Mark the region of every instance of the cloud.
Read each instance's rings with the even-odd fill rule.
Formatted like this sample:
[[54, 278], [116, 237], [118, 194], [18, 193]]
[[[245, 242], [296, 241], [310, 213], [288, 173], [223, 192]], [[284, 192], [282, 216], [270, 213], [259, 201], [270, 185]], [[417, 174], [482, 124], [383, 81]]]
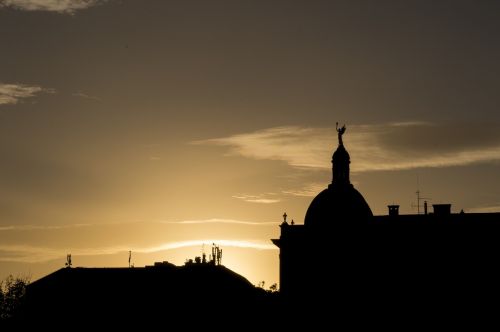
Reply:
[[59, 250], [45, 247], [40, 247], [25, 245], [0, 245], [0, 262], [14, 262], [33, 263], [47, 261], [55, 259], [66, 255]]
[[273, 226], [279, 224], [278, 222], [262, 222], [244, 221], [240, 220], [226, 219], [213, 218], [211, 219], [192, 220], [178, 221], [162, 221], [162, 223], [188, 224], [197, 224], [216, 223], [239, 224], [245, 225], [268, 226]]
[[276, 246], [261, 240], [243, 240], [221, 239], [204, 239], [199, 240], [168, 242], [152, 246], [134, 247], [117, 246], [88, 248], [57, 248], [43, 247], [24, 245], [0, 245], [0, 262], [9, 262], [38, 263], [63, 258], [69, 253], [73, 256], [89, 256], [110, 255], [131, 251], [137, 253], [153, 253], [190, 247], [198, 247], [204, 244], [216, 243], [222, 247], [231, 247], [246, 248], [260, 250], [277, 250]]
[[270, 199], [260, 198], [250, 199], [246, 198], [248, 199], [243, 199], [247, 202], [256, 203], [267, 204], [271, 204], [280, 202], [280, 200], [278, 199]]
[[500, 203], [496, 203], [498, 204], [479, 206], [467, 209], [467, 211], [465, 212], [472, 213], [498, 213], [500, 210]]
[[281, 201], [280, 199], [272, 198], [265, 198], [265, 195], [250, 195], [243, 194], [239, 195], [235, 195], [231, 197], [242, 200], [246, 202], [254, 203], [269, 204], [277, 203]]
[[149, 253], [182, 248], [187, 247], [198, 247], [204, 244], [208, 244], [215, 243], [220, 246], [256, 249], [259, 250], [275, 250], [278, 248], [267, 241], [257, 240], [239, 240], [217, 239], [206, 239], [202, 240], [183, 241], [166, 243], [156, 246], [149, 247], [145, 248], [137, 248], [133, 251], [145, 253]]
[[10, 7], [21, 10], [34, 11], [50, 11], [54, 12], [72, 14], [78, 10], [85, 9], [98, 4], [104, 2], [104, 0], [3, 0], [0, 7]]
[[250, 133], [236, 135], [224, 138], [218, 138], [193, 142], [196, 144], [210, 144], [230, 147], [230, 154], [238, 154], [243, 156], [257, 159], [280, 160], [285, 161], [293, 166], [300, 167], [305, 167], [322, 168], [324, 163], [321, 158], [322, 152], [328, 151], [328, 145], [323, 142], [327, 136], [327, 141], [332, 142], [332, 135], [329, 129], [321, 128], [305, 128], [288, 126], [290, 127], [278, 127], [266, 129]]
[[144, 227], [145, 224], [175, 224], [179, 225], [200, 224], [214, 224], [212, 223], [227, 224], [252, 225], [257, 226], [274, 226], [280, 224], [277, 222], [260, 222], [230, 219], [216, 218], [212, 218], [210, 219], [184, 220], [174, 221], [165, 221], [165, 220], [149, 222], [142, 221], [120, 222], [98, 223], [81, 223], [73, 224], [51, 225], [33, 225], [29, 224], [21, 225], [0, 225], [0, 232], [19, 232], [42, 231], [52, 231], [86, 227], [87, 228], [94, 228], [110, 226], [137, 225]]
[[[475, 163], [500, 161], [500, 124], [481, 124], [439, 125], [417, 121], [374, 125], [349, 125], [344, 138], [344, 143], [351, 156], [351, 171], [356, 172], [403, 170], [427, 167], [444, 167], [470, 165]], [[240, 155], [248, 158], [283, 161], [296, 168], [322, 169], [331, 169], [330, 158], [337, 141], [335, 128], [319, 128], [291, 126], [264, 129], [249, 133], [239, 134], [227, 137], [210, 139], [194, 142], [194, 144], [206, 144], [227, 147], [230, 155]]]
[[[75, 256], [91, 256], [112, 255], [130, 251], [147, 254], [190, 247], [198, 247], [204, 244], [216, 243], [220, 246], [246, 248], [258, 250], [273, 250], [277, 249], [268, 241], [267, 236], [260, 238], [259, 231], [251, 233], [246, 226], [259, 230], [263, 227], [276, 227], [280, 222], [261, 222], [231, 219], [214, 218], [205, 219], [170, 221], [140, 221], [76, 224], [50, 225], [0, 225], [0, 262], [39, 263], [53, 260], [62, 259], [69, 253]], [[229, 236], [203, 233], [197, 232], [194, 239], [185, 238], [186, 227], [192, 230], [203, 224], [234, 224], [245, 228], [240, 232], [241, 236]], [[165, 240], [165, 236], [151, 237], [151, 242], [138, 240], [132, 235], [145, 230], [150, 233], [168, 233], [174, 236]], [[111, 232], [120, 232], [125, 235], [121, 237], [115, 237], [111, 240], [93, 240]], [[173, 235], [173, 230], [177, 231], [179, 236]], [[76, 241], [76, 238], [87, 239], [82, 241]], [[174, 228], [178, 224], [182, 229]]]
[[0, 83], [0, 105], [11, 104], [17, 104], [21, 99], [33, 97], [41, 93], [55, 93], [55, 89], [49, 89], [38, 86], [31, 86], [20, 84], [6, 84]]
[[301, 197], [313, 197], [326, 188], [326, 184], [315, 183], [311, 183], [313, 184], [306, 185], [304, 188], [300, 189], [292, 189], [284, 190], [283, 189], [282, 194]]
[[73, 96], [82, 98], [95, 101], [100, 101], [102, 100], [98, 97], [89, 95], [82, 92], [77, 92], [72, 94]]
[[93, 224], [70, 224], [66, 225], [12, 225], [0, 226], [0, 231], [26, 231], [47, 230], [56, 230], [82, 227], [93, 226]]

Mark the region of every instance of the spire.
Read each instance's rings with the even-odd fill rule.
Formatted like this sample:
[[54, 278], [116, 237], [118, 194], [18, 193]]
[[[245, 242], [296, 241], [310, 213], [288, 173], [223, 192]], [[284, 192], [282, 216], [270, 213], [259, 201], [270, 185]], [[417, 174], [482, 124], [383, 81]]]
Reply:
[[349, 174], [350, 172], [349, 167], [350, 161], [350, 157], [348, 153], [343, 144], [342, 135], [345, 133], [346, 129], [345, 125], [340, 128], [338, 127], [338, 123], [337, 121], [336, 128], [338, 134], [338, 138], [339, 144], [337, 148], [332, 157], [332, 185], [345, 185], [350, 184]]

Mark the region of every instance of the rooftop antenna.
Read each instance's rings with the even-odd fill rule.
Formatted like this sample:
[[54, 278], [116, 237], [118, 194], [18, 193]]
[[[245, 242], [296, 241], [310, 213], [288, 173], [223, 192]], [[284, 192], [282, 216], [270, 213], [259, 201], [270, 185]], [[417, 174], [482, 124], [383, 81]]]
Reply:
[[222, 257], [222, 249], [218, 249], [218, 255], [217, 259], [218, 261], [218, 265], [221, 265]]
[[202, 245], [202, 263], [207, 263], [205, 250], [204, 243]]
[[[431, 198], [423, 197], [420, 196], [421, 193], [419, 187], [419, 176], [417, 173], [417, 190], [415, 193], [417, 197], [417, 202], [416, 206], [413, 204], [412, 203], [412, 207], [417, 207], [417, 213], [419, 216], [420, 212], [421, 203], [420, 205], [420, 203], [422, 200], [431, 200]], [[427, 212], [427, 202], [425, 201], [424, 208], [426, 214]]]
[[129, 256], [128, 261], [129, 269], [131, 266], [131, 251], [129, 251]]
[[67, 260], [65, 264], [65, 265], [67, 268], [71, 268], [72, 264], [71, 254], [67, 254]]
[[214, 243], [213, 242], [212, 248], [211, 263], [214, 265], [221, 265], [222, 255], [222, 249], [221, 249]]

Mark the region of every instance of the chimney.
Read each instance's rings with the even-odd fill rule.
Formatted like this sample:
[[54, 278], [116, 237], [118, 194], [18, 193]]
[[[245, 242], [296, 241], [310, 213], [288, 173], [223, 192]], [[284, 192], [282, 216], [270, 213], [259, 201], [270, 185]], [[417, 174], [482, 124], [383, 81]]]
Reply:
[[451, 215], [451, 204], [433, 204], [434, 214], [434, 215], [439, 216]]
[[388, 205], [389, 212], [389, 216], [398, 216], [399, 214], [399, 205]]
[[424, 214], [427, 215], [428, 213], [428, 205], [427, 201], [424, 201]]

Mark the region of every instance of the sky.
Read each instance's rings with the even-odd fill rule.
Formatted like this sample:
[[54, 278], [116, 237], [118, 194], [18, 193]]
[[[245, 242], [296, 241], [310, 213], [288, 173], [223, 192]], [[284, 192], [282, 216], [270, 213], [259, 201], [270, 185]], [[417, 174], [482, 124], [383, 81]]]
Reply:
[[399, 204], [401, 214], [417, 213], [416, 190], [431, 203], [452, 203], [452, 212], [500, 212], [500, 23], [500, 2], [492, 0], [364, 1], [104, 0], [0, 0], [0, 279], [10, 274], [28, 276], [35, 280], [64, 266], [66, 255], [71, 253], [74, 266], [127, 266], [129, 249], [135, 266], [152, 265], [156, 260], [181, 264], [217, 243], [223, 250], [222, 263], [256, 284], [264, 280], [268, 286], [279, 281], [279, 251], [269, 240], [278, 237], [283, 212], [300, 225], [310, 201], [331, 182], [331, 156], [337, 145], [335, 123], [346, 124], [344, 143], [351, 156], [351, 180], [377, 215], [387, 214], [387, 204]]

